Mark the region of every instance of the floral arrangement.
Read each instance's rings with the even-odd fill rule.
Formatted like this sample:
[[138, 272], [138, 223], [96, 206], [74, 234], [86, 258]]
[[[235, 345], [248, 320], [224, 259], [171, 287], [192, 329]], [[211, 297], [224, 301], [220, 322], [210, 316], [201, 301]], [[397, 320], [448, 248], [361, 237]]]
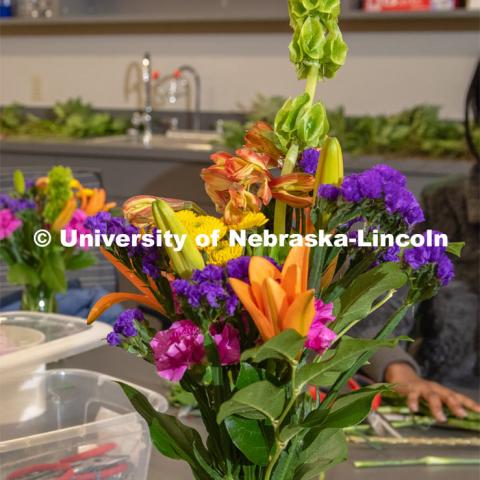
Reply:
[[[194, 398], [208, 435], [205, 443], [198, 432], [170, 415], [156, 412], [141, 393], [122, 383], [129, 400], [148, 423], [153, 444], [163, 455], [188, 462], [195, 479], [228, 479], [263, 480], [312, 479], [346, 458], [347, 449], [343, 429], [361, 422], [368, 415], [374, 398], [388, 389], [388, 385], [373, 385], [345, 394], [342, 389], [378, 348], [392, 346], [405, 338], [389, 338], [409, 308], [432, 295], [453, 277], [453, 266], [446, 253], [459, 254], [459, 244], [428, 246], [417, 244], [377, 246], [373, 240], [378, 233], [408, 236], [424, 217], [401, 172], [380, 164], [362, 173], [344, 177], [340, 142], [328, 136], [328, 121], [322, 103], [313, 103], [317, 81], [331, 77], [344, 61], [347, 49], [338, 27], [339, 1], [289, 0], [289, 11], [294, 34], [289, 52], [300, 79], [306, 79], [306, 93], [287, 101], [277, 114], [273, 128], [260, 121], [246, 134], [245, 145], [233, 154], [223, 152], [212, 155], [213, 164], [200, 174], [220, 217], [209, 216], [192, 202], [147, 196], [132, 197], [124, 204], [124, 218], [115, 218], [103, 211], [91, 220], [90, 227], [97, 233], [135, 235], [146, 239], [148, 235], [174, 235], [185, 239], [181, 247], [166, 242], [160, 246], [104, 244], [103, 253], [137, 288], [138, 294], [112, 293], [102, 298], [92, 309], [87, 322], [92, 322], [114, 303], [129, 300], [152, 307], [169, 321], [168, 329], [155, 331], [137, 308], [124, 311], [117, 320], [107, 341], [152, 363], [161, 377], [180, 386]], [[401, 287], [409, 290], [402, 303], [373, 339], [356, 339], [347, 335], [350, 329], [392, 298]], [[313, 232], [343, 233], [347, 240], [314, 246], [308, 244]], [[290, 241], [269, 246], [258, 240], [268, 231]], [[241, 246], [227, 240], [242, 230], [250, 241]], [[354, 241], [360, 236], [371, 241], [371, 248], [357, 248]], [[423, 235], [443, 237], [441, 233], [428, 231]]]
[[85, 250], [75, 247], [63, 247], [59, 241], [60, 231], [65, 229], [67, 241], [71, 241], [71, 233], [75, 230], [78, 234], [91, 232], [87, 228], [89, 219], [101, 211], [107, 211], [113, 207], [114, 203], [106, 203], [106, 192], [102, 189], [86, 189], [73, 177], [71, 169], [61, 166], [55, 166], [48, 172], [48, 176], [39, 178], [34, 181], [26, 181], [22, 172], [18, 170], [14, 172], [13, 179], [14, 190], [11, 194], [4, 193], [0, 195], [0, 257], [8, 266], [8, 283], [25, 286], [21, 306], [26, 310], [55, 311], [55, 293], [67, 290], [66, 270], [76, 270], [88, 267], [95, 263], [95, 257]]

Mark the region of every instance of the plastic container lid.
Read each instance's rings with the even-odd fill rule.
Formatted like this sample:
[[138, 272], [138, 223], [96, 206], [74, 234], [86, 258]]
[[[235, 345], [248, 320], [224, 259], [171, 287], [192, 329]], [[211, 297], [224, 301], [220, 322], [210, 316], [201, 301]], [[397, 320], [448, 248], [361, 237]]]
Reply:
[[[0, 347], [2, 351], [0, 365], [0, 376], [8, 373], [31, 368], [46, 363], [60, 360], [101, 346], [105, 344], [105, 339], [111, 328], [108, 324], [98, 321], [88, 327], [84, 319], [76, 317], [55, 314], [17, 311], [18, 312], [8, 312], [0, 314], [0, 333], [3, 328], [4, 349]], [[20, 327], [36, 331], [36, 333], [29, 331], [29, 338], [36, 337], [37, 341], [33, 341], [29, 344], [17, 344], [22, 348], [10, 348], [5, 344], [9, 343], [11, 347], [15, 347], [15, 342], [12, 338], [12, 330], [9, 326]], [[6, 331], [10, 332], [10, 339], [6, 338]]]

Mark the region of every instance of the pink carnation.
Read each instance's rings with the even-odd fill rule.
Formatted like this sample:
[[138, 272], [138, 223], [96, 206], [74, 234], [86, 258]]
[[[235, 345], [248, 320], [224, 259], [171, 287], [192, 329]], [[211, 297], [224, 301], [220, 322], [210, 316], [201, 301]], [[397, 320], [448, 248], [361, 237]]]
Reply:
[[336, 319], [333, 313], [333, 303], [325, 304], [320, 300], [315, 300], [315, 316], [309, 330], [305, 344], [306, 347], [315, 351], [319, 354], [321, 354], [327, 350], [335, 339], [337, 334], [326, 326], [329, 323]]
[[[70, 242], [71, 240], [72, 231], [75, 230], [77, 233], [77, 243], [78, 245], [79, 236], [82, 234], [89, 234], [92, 232], [85, 227], [85, 222], [88, 217], [86, 213], [83, 210], [77, 209], [74, 213], [70, 221], [65, 227], [65, 236], [67, 241]], [[89, 246], [85, 246], [84, 249], [87, 250]]]
[[240, 339], [238, 330], [229, 323], [225, 323], [223, 327], [218, 324], [212, 324], [210, 328], [210, 332], [217, 347], [221, 365], [228, 365], [238, 363], [240, 359]]
[[7, 237], [11, 236], [14, 231], [21, 227], [22, 221], [16, 217], [9, 209], [0, 210], [0, 241]]
[[197, 364], [201, 362], [205, 354], [204, 345], [204, 337], [199, 327], [190, 320], [182, 320], [173, 323], [169, 329], [164, 331], [159, 331], [151, 341], [150, 345], [153, 351], [157, 373], [162, 377], [170, 381], [177, 382], [182, 378], [186, 370], [193, 364]]

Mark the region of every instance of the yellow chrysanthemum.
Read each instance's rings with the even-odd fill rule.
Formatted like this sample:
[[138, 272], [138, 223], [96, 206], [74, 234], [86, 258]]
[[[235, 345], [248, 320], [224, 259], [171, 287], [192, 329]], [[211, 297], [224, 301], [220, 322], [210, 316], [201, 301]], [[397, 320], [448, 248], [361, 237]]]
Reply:
[[197, 236], [201, 234], [209, 235], [210, 239], [215, 230], [218, 230], [218, 239], [223, 238], [227, 232], [227, 228], [221, 219], [211, 216], [202, 215], [198, 216], [194, 213], [188, 210], [183, 210], [175, 213], [185, 227], [189, 236], [196, 242]]
[[251, 212], [252, 213], [247, 213], [239, 223], [233, 225], [229, 225], [229, 229], [234, 230], [250, 230], [263, 225], [268, 222], [268, 220], [263, 213], [259, 212], [255, 213]]
[[207, 264], [221, 265], [225, 265], [229, 260], [240, 257], [243, 253], [243, 249], [240, 245], [230, 246], [228, 241], [219, 242], [218, 247], [211, 247], [206, 250], [208, 259], [207, 260]]

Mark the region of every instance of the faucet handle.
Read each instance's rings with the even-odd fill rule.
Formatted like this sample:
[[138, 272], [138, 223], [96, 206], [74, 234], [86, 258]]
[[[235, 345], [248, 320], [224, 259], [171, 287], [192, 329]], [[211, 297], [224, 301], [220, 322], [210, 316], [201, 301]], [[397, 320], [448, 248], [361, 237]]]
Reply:
[[158, 79], [160, 76], [160, 72], [157, 70], [153, 70], [151, 75], [151, 79], [154, 81], [158, 80]]

